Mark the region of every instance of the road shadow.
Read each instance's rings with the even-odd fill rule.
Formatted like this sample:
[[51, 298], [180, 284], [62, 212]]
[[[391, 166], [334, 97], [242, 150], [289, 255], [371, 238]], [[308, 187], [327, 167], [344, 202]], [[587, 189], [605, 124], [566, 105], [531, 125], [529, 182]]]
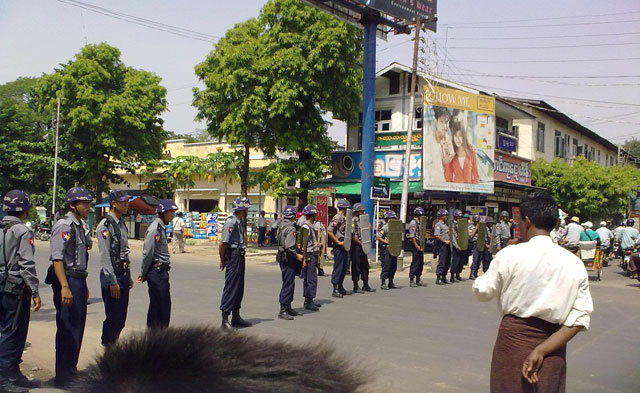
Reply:
[[272, 321], [275, 319], [271, 318], [250, 318], [252, 319], [247, 319], [245, 320], [253, 325], [254, 325], [261, 324], [259, 323]]
[[94, 297], [90, 297], [88, 300], [87, 304], [92, 304], [103, 303], [103, 299], [100, 297], [101, 298]]
[[321, 305], [325, 305], [334, 303], [334, 301], [329, 299], [314, 299], [314, 302], [319, 304]]
[[33, 321], [41, 321], [48, 322], [55, 321], [56, 316], [56, 312], [55, 308], [42, 308], [36, 312], [32, 312], [30, 315], [30, 320]]
[[625, 286], [631, 287], [640, 288], [640, 283], [630, 283], [632, 284], [628, 284]]

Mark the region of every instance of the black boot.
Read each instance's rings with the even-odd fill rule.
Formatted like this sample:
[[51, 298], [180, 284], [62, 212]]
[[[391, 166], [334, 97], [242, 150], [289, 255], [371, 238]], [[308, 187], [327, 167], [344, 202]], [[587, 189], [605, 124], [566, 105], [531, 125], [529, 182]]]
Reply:
[[477, 277], [477, 270], [471, 270], [471, 272], [469, 278], [471, 280], [475, 280]]
[[466, 281], [462, 279], [460, 275], [460, 273], [456, 273], [456, 280], [461, 282], [464, 281]]
[[315, 304], [311, 298], [306, 298], [305, 301], [304, 305], [305, 309], [312, 311], [319, 311], [319, 309]]
[[416, 277], [416, 286], [421, 287], [426, 287], [426, 284], [422, 282], [420, 278], [418, 277]]
[[319, 308], [322, 307], [322, 304], [315, 302], [314, 298], [313, 300], [312, 298], [311, 301], [315, 306]]
[[9, 380], [5, 375], [6, 375], [6, 373], [2, 373], [1, 375], [0, 373], [0, 392], [3, 393], [22, 393], [27, 392], [30, 390], [28, 388], [20, 387], [13, 384]]
[[286, 306], [286, 310], [289, 315], [293, 317], [301, 315], [296, 311], [292, 309], [291, 304], [287, 304]]
[[365, 282], [363, 280], [363, 290], [366, 292], [376, 292], [376, 290], [370, 287], [367, 280], [367, 282]]
[[451, 283], [455, 283], [456, 281], [455, 282], [455, 277], [454, 273], [451, 273], [449, 281]]
[[251, 327], [253, 325], [242, 318], [241, 317], [239, 313], [239, 310], [234, 310], [233, 309], [232, 314], [231, 326], [241, 328]]
[[436, 285], [445, 285], [445, 282], [443, 282], [442, 277], [441, 275], [437, 275]]
[[38, 379], [30, 380], [25, 376], [22, 373], [19, 367], [16, 366], [15, 368], [4, 375], [9, 382], [15, 386], [19, 388], [32, 389], [36, 389], [42, 384]]
[[318, 268], [318, 276], [325, 276], [325, 273], [323, 269], [322, 268]]
[[441, 275], [441, 279], [442, 283], [447, 284], [449, 283], [446, 278], [446, 273], [445, 275]]
[[414, 278], [410, 278], [410, 287], [417, 287], [417, 285], [414, 280]]
[[222, 312], [222, 319], [221, 328], [227, 330], [232, 330], [232, 327], [228, 320], [229, 314], [224, 312]]
[[338, 291], [343, 295], [351, 295], [354, 293], [351, 291], [349, 291], [344, 288], [342, 284], [339, 284], [338, 287]]
[[389, 287], [389, 289], [393, 289], [397, 288], [397, 285], [396, 287], [393, 281], [393, 279], [389, 279], [388, 289]]
[[386, 283], [386, 280], [384, 279], [382, 279], [381, 288], [381, 290], [387, 290], [389, 289]]
[[337, 285], [333, 285], [333, 288], [332, 297], [342, 298], [344, 296], [340, 292]]
[[360, 289], [357, 282], [354, 282], [354, 287], [353, 292], [354, 294], [358, 293], [362, 294], [366, 292], [362, 289]]
[[286, 320], [292, 320], [294, 319], [293, 316], [289, 315], [287, 311], [287, 306], [283, 304], [280, 304], [280, 311], [278, 315], [278, 318]]

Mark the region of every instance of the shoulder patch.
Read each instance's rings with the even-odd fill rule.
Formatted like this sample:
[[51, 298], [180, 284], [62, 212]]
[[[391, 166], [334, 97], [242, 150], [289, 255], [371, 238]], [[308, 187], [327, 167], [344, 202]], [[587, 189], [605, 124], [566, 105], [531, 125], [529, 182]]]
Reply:
[[34, 246], [33, 238], [31, 237], [27, 237], [27, 242], [32, 246]]
[[100, 232], [100, 233], [103, 239], [107, 239], [109, 237], [110, 233], [107, 229], [105, 229]]
[[160, 236], [157, 232], [155, 235], [154, 233], [154, 241], [158, 242], [157, 241], [159, 240]]
[[61, 236], [64, 242], [68, 241], [70, 238], [71, 237], [70, 232], [67, 232], [63, 231], [62, 233], [61, 231]]

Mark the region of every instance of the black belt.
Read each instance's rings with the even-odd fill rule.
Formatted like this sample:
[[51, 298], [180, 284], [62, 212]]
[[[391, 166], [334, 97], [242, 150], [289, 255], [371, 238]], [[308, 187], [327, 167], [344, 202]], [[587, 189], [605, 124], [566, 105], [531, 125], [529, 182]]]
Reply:
[[242, 256], [246, 255], [245, 254], [245, 249], [237, 248], [232, 248], [232, 250], [231, 255]]
[[171, 266], [167, 263], [162, 262], [158, 262], [154, 264], [153, 269], [157, 271], [166, 271], [168, 272], [171, 268]]
[[88, 276], [88, 272], [86, 270], [82, 270], [73, 268], [71, 269], [65, 269], [65, 273], [67, 277], [78, 278], [83, 279], [87, 277]]

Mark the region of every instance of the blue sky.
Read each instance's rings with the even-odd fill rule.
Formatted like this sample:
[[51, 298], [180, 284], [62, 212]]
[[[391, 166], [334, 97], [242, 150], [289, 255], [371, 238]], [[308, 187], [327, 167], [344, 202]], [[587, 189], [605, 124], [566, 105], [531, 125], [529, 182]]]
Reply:
[[[618, 0], [613, 2], [569, 0], [528, 2], [503, 0], [479, 1], [448, 0], [439, 3], [439, 32], [428, 34], [424, 57], [428, 58], [429, 70], [455, 81], [471, 85], [485, 91], [515, 96], [540, 97], [588, 127], [617, 143], [633, 136], [640, 138], [640, 5], [637, 0]], [[180, 37], [101, 15], [54, 0], [1, 0], [0, 9], [0, 84], [22, 76], [38, 76], [71, 59], [85, 43], [107, 42], [119, 48], [127, 65], [152, 71], [161, 76], [168, 90], [169, 110], [164, 116], [166, 128], [181, 133], [189, 133], [204, 126], [194, 121], [195, 111], [191, 106], [191, 87], [198, 84], [192, 67], [203, 60], [212, 47], [211, 43]], [[82, 0], [89, 4], [214, 36], [221, 36], [236, 23], [257, 15], [267, 0], [210, 1], [196, 0], [171, 1], [165, 0]], [[412, 46], [408, 36], [400, 35], [378, 42], [377, 67], [381, 68], [394, 61], [410, 65]], [[344, 125], [338, 124], [330, 129], [331, 137], [344, 141]], [[595, 78], [542, 79], [542, 77], [590, 76]]]

